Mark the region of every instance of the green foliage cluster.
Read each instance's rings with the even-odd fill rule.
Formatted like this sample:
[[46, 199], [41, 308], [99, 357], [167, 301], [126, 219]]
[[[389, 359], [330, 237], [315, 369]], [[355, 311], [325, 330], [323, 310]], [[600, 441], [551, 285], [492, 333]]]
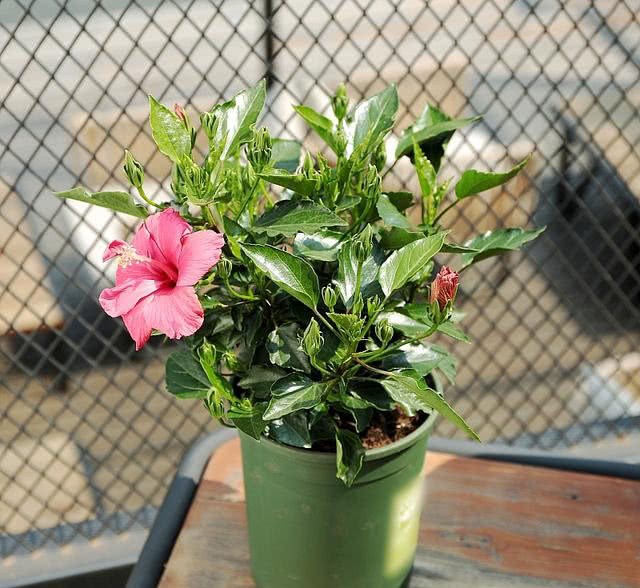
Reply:
[[[180, 398], [200, 398], [212, 416], [257, 438], [264, 436], [301, 449], [336, 444], [337, 476], [350, 486], [362, 466], [364, 450], [360, 437], [377, 412], [399, 409], [409, 415], [436, 411], [473, 438], [478, 437], [445, 399], [440, 375], [453, 382], [457, 361], [443, 348], [426, 340], [435, 333], [463, 341], [469, 340], [457, 324], [452, 300], [444, 310], [428, 302], [436, 255], [443, 252], [457, 255], [459, 271], [489, 257], [516, 249], [537, 236], [542, 230], [500, 229], [477, 237], [464, 245], [451, 243], [440, 221], [457, 202], [507, 182], [527, 164], [526, 159], [504, 174], [466, 170], [451, 189], [451, 180], [438, 180], [438, 171], [449, 140], [456, 130], [474, 122], [476, 118], [454, 119], [428, 105], [414, 124], [402, 133], [395, 156], [411, 158], [419, 181], [420, 194], [384, 191], [381, 177], [387, 161], [385, 140], [393, 126], [399, 105], [395, 85], [351, 107], [343, 85], [332, 98], [333, 119], [326, 117], [307, 106], [295, 106], [296, 113], [323, 139], [332, 155], [303, 153], [298, 142], [272, 138], [265, 128], [255, 128], [266, 101], [263, 81], [200, 115], [200, 132], [207, 134], [208, 152], [200, 162], [194, 154], [197, 131], [183, 109], [172, 110], [150, 97], [150, 125], [159, 150], [173, 162], [172, 203], [155, 203], [143, 192], [144, 169], [127, 151], [124, 170], [145, 207], [128, 192], [90, 192], [80, 188], [57, 194], [142, 218], [153, 208], [176, 207], [195, 229], [216, 229], [227, 236], [222, 260], [197, 287], [205, 313], [204, 327], [187, 340], [188, 349], [171, 353], [166, 366], [167, 389]], [[415, 203], [420, 205], [421, 223], [414, 226], [406, 213]]]

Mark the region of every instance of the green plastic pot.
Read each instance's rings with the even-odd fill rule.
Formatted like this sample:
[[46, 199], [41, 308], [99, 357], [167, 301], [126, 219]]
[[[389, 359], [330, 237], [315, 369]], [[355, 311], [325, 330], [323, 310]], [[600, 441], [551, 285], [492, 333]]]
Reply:
[[416, 431], [391, 445], [367, 451], [363, 468], [350, 489], [336, 478], [335, 454], [293, 448], [265, 439], [258, 441], [240, 432], [241, 440], [252, 571], [258, 588], [399, 588], [409, 575], [416, 551], [422, 502], [422, 474], [427, 442], [437, 416], [434, 412]]

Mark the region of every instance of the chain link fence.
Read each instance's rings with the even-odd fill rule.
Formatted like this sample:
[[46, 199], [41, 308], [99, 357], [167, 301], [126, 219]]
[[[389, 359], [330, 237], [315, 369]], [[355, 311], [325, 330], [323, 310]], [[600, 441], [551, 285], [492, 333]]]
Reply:
[[[112, 0], [108, 2], [1, 0], [0, 9], [0, 550], [3, 557], [148, 527], [185, 448], [213, 424], [197, 402], [176, 402], [162, 390], [165, 349], [155, 346], [135, 355], [129, 336], [97, 307], [97, 293], [114, 279], [99, 259], [108, 240], [126, 237], [133, 227], [124, 217], [57, 200], [50, 193], [80, 183], [94, 189], [123, 188], [122, 151], [128, 146], [145, 167], [151, 193], [168, 191], [170, 168], [154, 150], [147, 122], [147, 94], [201, 111], [266, 76], [270, 84], [266, 122], [274, 136], [297, 138], [312, 148], [316, 140], [295, 117], [290, 105], [304, 103], [325, 112], [337, 83], [346, 80], [354, 100], [396, 81], [401, 102], [397, 130], [409, 125], [428, 100], [452, 115], [484, 114], [483, 121], [450, 143], [447, 176], [464, 167], [504, 169], [533, 149], [534, 156], [526, 177], [471, 201], [448, 219], [456, 241], [462, 241], [474, 231], [519, 224], [549, 226], [534, 247], [466, 273], [460, 301], [474, 346], [453, 346], [461, 360], [458, 382], [448, 395], [485, 440], [541, 449], [589, 450], [590, 455], [630, 456], [640, 421], [640, 9], [640, 1], [477, 0], [299, 0], [294, 1]], [[385, 180], [389, 189], [415, 186], [410, 165], [401, 161], [391, 166]], [[439, 434], [454, 434], [444, 423]]]

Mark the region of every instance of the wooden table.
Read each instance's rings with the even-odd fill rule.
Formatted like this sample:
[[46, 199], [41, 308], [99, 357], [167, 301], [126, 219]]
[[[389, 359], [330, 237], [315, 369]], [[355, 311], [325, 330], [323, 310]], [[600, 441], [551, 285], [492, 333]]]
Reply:
[[[427, 456], [425, 471], [427, 479], [419, 549], [409, 587], [517, 588], [526, 586], [581, 587], [640, 587], [640, 481], [431, 452]], [[250, 575], [242, 476], [238, 439], [232, 438], [219, 446], [210, 459], [191, 504], [159, 584], [162, 588], [255, 587]]]

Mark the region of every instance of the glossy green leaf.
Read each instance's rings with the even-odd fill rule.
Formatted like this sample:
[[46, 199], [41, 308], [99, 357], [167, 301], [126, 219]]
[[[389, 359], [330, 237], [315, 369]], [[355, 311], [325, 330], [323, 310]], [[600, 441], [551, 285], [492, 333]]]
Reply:
[[211, 112], [216, 114], [219, 120], [215, 141], [219, 144], [225, 143], [220, 158], [225, 160], [229, 155], [233, 155], [237, 152], [241, 145], [250, 141], [253, 135], [253, 129], [263, 109], [266, 97], [266, 82], [262, 79], [255, 87], [246, 89], [240, 92], [228, 101], [213, 107]]
[[259, 440], [266, 427], [267, 423], [263, 420], [263, 416], [267, 403], [258, 403], [254, 405], [247, 405], [241, 404], [233, 406], [227, 411], [227, 416], [237, 428], [255, 439]]
[[371, 150], [390, 131], [393, 126], [398, 108], [398, 96], [396, 86], [392, 84], [381, 92], [359, 103], [353, 110], [351, 123], [347, 127], [347, 136], [351, 151], [362, 144], [364, 152]]
[[401, 213], [410, 207], [415, 203], [414, 195], [410, 192], [402, 191], [389, 191], [385, 193], [389, 200]]
[[321, 204], [308, 200], [301, 200], [295, 201], [287, 200], [278, 202], [274, 207], [268, 210], [256, 220], [252, 230], [259, 232], [266, 232], [269, 236], [280, 235], [292, 236], [298, 232], [313, 233], [327, 227], [346, 226], [347, 222]]
[[336, 429], [335, 440], [336, 438], [336, 454], [337, 478], [344, 482], [346, 486], [351, 487], [361, 469], [364, 460], [365, 450], [358, 435], [350, 430], [342, 429]]
[[410, 344], [402, 347], [386, 357], [382, 360], [382, 367], [385, 369], [402, 368], [410, 368], [415, 370], [420, 376], [424, 376], [430, 373], [435, 369], [439, 369], [453, 385], [457, 369], [457, 364], [456, 359], [443, 348], [434, 344], [430, 345]]
[[211, 388], [211, 384], [207, 376], [200, 363], [196, 359], [190, 351], [177, 351], [170, 354], [167, 360], [165, 368], [165, 378], [168, 391], [172, 394], [180, 398], [205, 398]]
[[298, 141], [285, 139], [273, 139], [272, 144], [272, 153], [271, 164], [274, 169], [281, 169], [291, 173], [295, 172], [300, 163], [301, 155], [301, 145]]
[[468, 253], [473, 253], [478, 250], [467, 246], [453, 243], [445, 243], [440, 251], [443, 253], [461, 254]]
[[394, 250], [399, 249], [412, 242], [420, 239], [424, 237], [424, 233], [419, 231], [411, 231], [397, 227], [392, 227], [391, 229], [382, 231], [380, 237], [382, 247], [386, 250]]
[[[403, 313], [405, 313], [413, 319], [419, 321], [423, 324], [425, 329], [429, 329], [432, 325], [432, 321], [429, 317], [429, 311], [426, 304], [408, 304], [400, 309]], [[437, 331], [457, 340], [469, 343], [471, 340], [464, 332], [461, 328], [456, 325], [451, 319], [439, 325]]]
[[385, 295], [388, 296], [406, 283], [429, 262], [434, 255], [440, 251], [444, 242], [445, 234], [441, 232], [413, 242], [392, 253], [385, 261], [380, 268], [379, 279], [380, 285]]
[[298, 233], [294, 238], [293, 247], [294, 253], [307, 258], [320, 261], [336, 261], [341, 245], [341, 233], [327, 230], [328, 231], [319, 231], [313, 234]]
[[296, 111], [305, 121], [323, 140], [334, 152], [337, 152], [337, 146], [334, 134], [333, 122], [328, 118], [319, 113], [312, 108], [304, 105], [294, 106]]
[[398, 210], [391, 202], [386, 194], [381, 194], [376, 205], [378, 213], [385, 224], [391, 227], [396, 227], [404, 229], [409, 229], [411, 226], [407, 217]]
[[455, 186], [456, 199], [461, 200], [498, 186], [505, 183], [517, 175], [527, 164], [531, 158], [531, 154], [524, 159], [512, 168], [506, 172], [485, 172], [474, 170], [468, 170], [463, 173], [460, 179]]
[[318, 278], [310, 264], [300, 257], [268, 245], [242, 244], [242, 249], [258, 268], [266, 274], [285, 291], [310, 308], [315, 309], [319, 298], [319, 287]]
[[457, 119], [451, 118], [434, 106], [427, 105], [414, 124], [405, 130], [397, 146], [395, 155], [397, 159], [405, 155], [413, 156], [413, 145], [414, 141], [418, 144], [423, 153], [437, 171], [440, 166], [440, 162], [450, 139], [456, 130], [464, 127], [482, 118], [476, 117]]
[[304, 412], [300, 411], [295, 413], [289, 414], [280, 419], [270, 422], [269, 427], [269, 436], [278, 442], [295, 447], [311, 449], [312, 443], [308, 415]]
[[[338, 257], [338, 272], [335, 282], [341, 297], [346, 307], [351, 306], [356, 284], [358, 263], [354, 253], [353, 241], [348, 241], [342, 245]], [[377, 282], [377, 278], [380, 266], [382, 262], [384, 253], [376, 242], [374, 244], [372, 254], [369, 258], [365, 260], [362, 267], [361, 282], [361, 293], [364, 299], [379, 292], [379, 286]]]
[[269, 392], [273, 383], [286, 375], [285, 371], [276, 367], [270, 366], [253, 365], [245, 376], [238, 381], [238, 386], [251, 390], [258, 398], [265, 398]]
[[299, 410], [312, 408], [322, 401], [325, 391], [325, 384], [318, 382], [314, 382], [308, 378], [300, 374], [291, 374], [275, 382], [272, 387], [272, 398], [266, 411], [263, 417], [266, 420], [274, 420]]
[[350, 209], [360, 203], [362, 197], [358, 196], [343, 195], [338, 200], [335, 205], [335, 211], [338, 212]]
[[271, 362], [276, 365], [306, 372], [310, 371], [310, 365], [307, 356], [300, 347], [299, 336], [299, 326], [296, 324], [286, 324], [278, 327], [267, 336], [266, 348]]
[[161, 152], [171, 159], [174, 163], [178, 163], [184, 156], [190, 155], [191, 151], [191, 136], [178, 116], [170, 109], [157, 101], [153, 96], [149, 96], [150, 110], [150, 114], [149, 119], [153, 138]]
[[540, 235], [544, 231], [546, 227], [542, 227], [537, 229], [524, 229], [519, 228], [502, 228], [487, 232], [469, 241], [466, 245], [476, 251], [463, 254], [462, 259], [463, 267], [467, 267], [484, 259], [518, 249], [525, 244], [533, 240]]
[[84, 187], [77, 187], [70, 190], [53, 193], [59, 198], [64, 199], [74, 200], [109, 209], [118, 212], [145, 219], [148, 215], [146, 208], [140, 205], [136, 204], [133, 198], [128, 192], [114, 191], [108, 191], [89, 193]]
[[[399, 309], [404, 312], [397, 312], [397, 311], [381, 313], [379, 319], [386, 318], [390, 325], [401, 332], [405, 335], [411, 337], [415, 337], [427, 332], [432, 327], [432, 322], [421, 312], [418, 319], [408, 315], [408, 308], [414, 305], [408, 305]], [[439, 325], [437, 331], [450, 337], [467, 343], [472, 340], [455, 324], [450, 320]], [[427, 305], [415, 305], [423, 307]]]
[[434, 410], [451, 422], [470, 437], [480, 442], [478, 436], [463, 419], [446, 401], [438, 392], [428, 387], [424, 379], [413, 370], [401, 370], [380, 382], [390, 396], [397, 402], [410, 414], [418, 410], [425, 412], [430, 412]]
[[291, 174], [284, 170], [274, 169], [270, 171], [257, 174], [264, 180], [271, 183], [288, 189], [296, 193], [301, 194], [306, 196], [310, 196], [314, 194], [316, 190], [316, 182], [301, 174]]

